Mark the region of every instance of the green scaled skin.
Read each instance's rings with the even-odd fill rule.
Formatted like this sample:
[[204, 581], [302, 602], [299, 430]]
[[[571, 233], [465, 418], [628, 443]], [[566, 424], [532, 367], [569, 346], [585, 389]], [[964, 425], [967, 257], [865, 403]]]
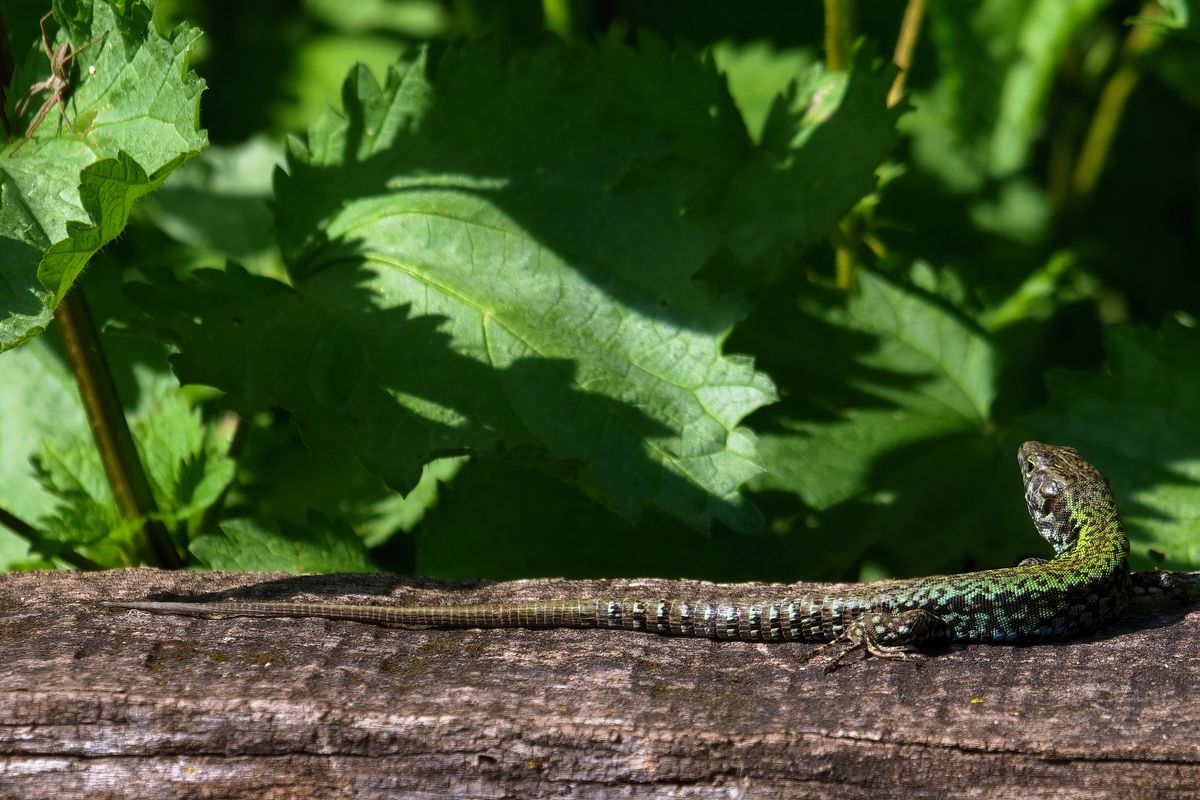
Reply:
[[883, 658], [909, 658], [924, 648], [955, 642], [1018, 643], [1063, 638], [1094, 630], [1118, 616], [1135, 592], [1172, 593], [1172, 584], [1153, 573], [1131, 577], [1128, 568], [1129, 542], [1107, 480], [1073, 448], [1027, 442], [1019, 449], [1018, 462], [1024, 479], [1025, 499], [1036, 529], [1056, 552], [1051, 560], [1030, 559], [1015, 567], [943, 576], [859, 584], [823, 593], [749, 600], [718, 597], [586, 598], [459, 606], [364, 606], [267, 602], [104, 602], [106, 607], [203, 616], [318, 617], [354, 620], [407, 628], [608, 628], [682, 636], [762, 642], [823, 642], [860, 648]]

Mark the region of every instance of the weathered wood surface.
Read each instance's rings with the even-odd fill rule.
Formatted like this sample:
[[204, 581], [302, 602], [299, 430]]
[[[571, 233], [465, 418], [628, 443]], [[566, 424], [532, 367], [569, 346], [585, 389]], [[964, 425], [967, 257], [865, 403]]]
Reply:
[[678, 583], [654, 581], [531, 581], [454, 590], [398, 577], [177, 573], [140, 569], [91, 574], [45, 573], [0, 575], [0, 798], [575, 798], [579, 797], [786, 798], [1200, 798], [1200, 610], [1147, 611], [1091, 639], [1036, 647], [975, 646], [942, 654], [922, 666], [876, 660], [852, 664], [830, 675], [801, 658], [809, 646], [719, 643], [607, 631], [407, 631], [318, 619], [204, 619], [106, 611], [87, 604], [97, 598], [141, 599], [158, 596], [410, 603], [480, 602], [587, 594], [655, 596], [675, 591]]

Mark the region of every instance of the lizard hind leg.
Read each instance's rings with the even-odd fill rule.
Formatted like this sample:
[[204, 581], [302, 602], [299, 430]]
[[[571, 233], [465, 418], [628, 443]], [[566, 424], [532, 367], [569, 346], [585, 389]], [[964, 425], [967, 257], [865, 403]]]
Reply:
[[838, 668], [848, 654], [861, 648], [871, 655], [892, 660], [920, 660], [924, 658], [919, 651], [919, 646], [927, 642], [944, 641], [948, 628], [946, 622], [923, 608], [900, 612], [874, 611], [862, 615], [851, 622], [840, 637], [807, 655], [806, 659], [815, 657], [836, 646], [843, 646], [842, 650], [824, 670], [830, 672]]

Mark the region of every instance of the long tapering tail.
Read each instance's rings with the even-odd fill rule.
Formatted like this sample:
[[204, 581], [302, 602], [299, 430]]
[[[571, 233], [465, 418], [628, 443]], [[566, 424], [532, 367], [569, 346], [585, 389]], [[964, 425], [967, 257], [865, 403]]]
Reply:
[[409, 628], [602, 628], [638, 631], [668, 635], [765, 642], [774, 641], [825, 641], [831, 638], [831, 620], [822, 619], [824, 606], [816, 600], [767, 602], [702, 601], [623, 599], [576, 599], [469, 605], [423, 606], [347, 605], [278, 602], [232, 602], [102, 601], [101, 607], [206, 617], [244, 616], [259, 617], [319, 617]]

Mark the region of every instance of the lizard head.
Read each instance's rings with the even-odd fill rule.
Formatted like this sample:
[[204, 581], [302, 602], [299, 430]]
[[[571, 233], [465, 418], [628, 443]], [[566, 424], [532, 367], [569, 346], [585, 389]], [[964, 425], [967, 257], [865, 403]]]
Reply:
[[1028, 510], [1040, 535], [1048, 541], [1058, 555], [1074, 549], [1079, 537], [1079, 511], [1099, 493], [1111, 498], [1106, 479], [1073, 448], [1029, 441], [1019, 448], [1018, 461], [1022, 471]]

